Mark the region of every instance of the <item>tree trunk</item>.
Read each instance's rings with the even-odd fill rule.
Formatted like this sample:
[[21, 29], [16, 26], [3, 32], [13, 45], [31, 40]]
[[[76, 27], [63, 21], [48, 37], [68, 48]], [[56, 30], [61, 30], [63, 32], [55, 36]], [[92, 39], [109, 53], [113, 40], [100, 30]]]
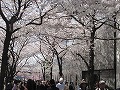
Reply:
[[6, 37], [4, 43], [3, 51], [2, 58], [1, 68], [0, 81], [0, 90], [3, 90], [4, 86], [4, 79], [6, 75], [5, 76], [6, 72], [5, 74], [7, 67], [6, 65], [8, 64], [8, 51], [10, 43], [11, 37], [12, 34], [8, 31], [7, 33], [6, 31]]
[[90, 49], [89, 56], [90, 54], [89, 67], [89, 88], [90, 90], [94, 90], [94, 78], [93, 80], [94, 76], [94, 38], [95, 32], [91, 32], [91, 36], [90, 40], [91, 38], [90, 43]]
[[51, 66], [50, 78], [51, 80], [52, 78], [52, 68]]
[[62, 68], [61, 64], [59, 67], [59, 73], [60, 77], [63, 77]]
[[58, 58], [58, 60], [59, 72], [60, 77], [63, 77], [62, 68], [62, 58]]
[[63, 77], [62, 68], [62, 57], [59, 57], [58, 53], [55, 48], [54, 50], [57, 57], [58, 64], [59, 70], [59, 76], [62, 77]]
[[43, 79], [45, 82], [46, 77], [45, 79], [46, 70], [44, 66], [43, 70], [44, 68], [43, 73]]

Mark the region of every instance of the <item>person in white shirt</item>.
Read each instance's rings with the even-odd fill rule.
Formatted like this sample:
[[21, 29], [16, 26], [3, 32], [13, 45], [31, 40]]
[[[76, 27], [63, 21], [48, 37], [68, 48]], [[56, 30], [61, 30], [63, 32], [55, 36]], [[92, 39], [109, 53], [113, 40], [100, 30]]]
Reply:
[[99, 83], [99, 87], [94, 90], [110, 90], [107, 88], [106, 87], [105, 81], [101, 80]]
[[65, 86], [63, 78], [61, 78], [60, 77], [59, 82], [57, 85], [56, 83], [56, 87], [59, 88], [59, 90], [64, 90]]

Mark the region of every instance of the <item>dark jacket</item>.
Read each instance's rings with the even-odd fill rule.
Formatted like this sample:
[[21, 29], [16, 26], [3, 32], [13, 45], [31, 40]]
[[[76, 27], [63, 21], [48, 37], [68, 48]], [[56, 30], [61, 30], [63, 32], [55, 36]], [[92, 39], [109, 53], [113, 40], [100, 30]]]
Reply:
[[47, 90], [47, 86], [45, 84], [45, 86], [42, 84], [40, 85], [38, 90]]
[[49, 90], [60, 90], [54, 85], [53, 85], [48, 88], [46, 89]]

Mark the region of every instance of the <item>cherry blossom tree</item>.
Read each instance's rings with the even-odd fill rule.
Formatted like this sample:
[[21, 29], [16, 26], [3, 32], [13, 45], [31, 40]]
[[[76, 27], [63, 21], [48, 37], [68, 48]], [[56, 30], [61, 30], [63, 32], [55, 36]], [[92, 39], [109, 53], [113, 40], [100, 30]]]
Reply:
[[[43, 1], [43, 2], [39, 0], [38, 1], [28, 0], [8, 0], [10, 1], [6, 0], [1, 0], [0, 3], [0, 9], [1, 21], [4, 22], [0, 27], [5, 32], [5, 36], [2, 56], [1, 70], [0, 77], [0, 89], [2, 90], [3, 88], [4, 80], [5, 76], [5, 72], [7, 69], [6, 65], [7, 65], [9, 59], [8, 52], [10, 45], [10, 43], [12, 39], [12, 35], [16, 33], [18, 33], [18, 30], [19, 32], [21, 28], [26, 27], [29, 25], [33, 24], [34, 25], [41, 25], [43, 23], [43, 19], [47, 13], [51, 11], [54, 7], [54, 6], [51, 7], [50, 3], [47, 1]], [[34, 16], [33, 14], [34, 12]]]
[[[61, 8], [62, 8], [65, 10], [62, 12], [71, 17], [81, 25], [87, 34], [85, 34], [85, 37], [88, 37], [89, 49], [89, 62], [85, 64], [88, 66], [89, 78], [89, 89], [92, 90], [94, 89], [94, 79], [93, 81], [94, 75], [94, 69], [95, 53], [95, 42], [97, 35], [97, 31], [102, 30], [100, 29], [105, 29], [103, 28], [106, 24], [107, 25], [111, 26], [108, 23], [110, 22], [109, 18], [114, 12], [114, 6], [116, 6], [119, 1], [115, 1], [111, 0], [112, 1], [98, 0], [86, 0], [82, 1], [76, 0], [67, 0], [63, 1], [61, 0]], [[78, 55], [82, 56], [79, 54], [78, 54]], [[85, 61], [84, 58], [83, 60]], [[110, 10], [112, 11], [109, 11]]]

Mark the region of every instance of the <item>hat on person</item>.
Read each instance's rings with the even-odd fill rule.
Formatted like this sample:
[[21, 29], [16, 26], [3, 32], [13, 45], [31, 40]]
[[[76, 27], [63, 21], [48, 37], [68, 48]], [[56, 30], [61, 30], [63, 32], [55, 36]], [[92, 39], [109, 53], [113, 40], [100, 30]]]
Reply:
[[61, 83], [63, 83], [63, 78], [60, 78], [59, 81]]
[[101, 84], [105, 84], [105, 82], [106, 81], [102, 80], [98, 83]]

